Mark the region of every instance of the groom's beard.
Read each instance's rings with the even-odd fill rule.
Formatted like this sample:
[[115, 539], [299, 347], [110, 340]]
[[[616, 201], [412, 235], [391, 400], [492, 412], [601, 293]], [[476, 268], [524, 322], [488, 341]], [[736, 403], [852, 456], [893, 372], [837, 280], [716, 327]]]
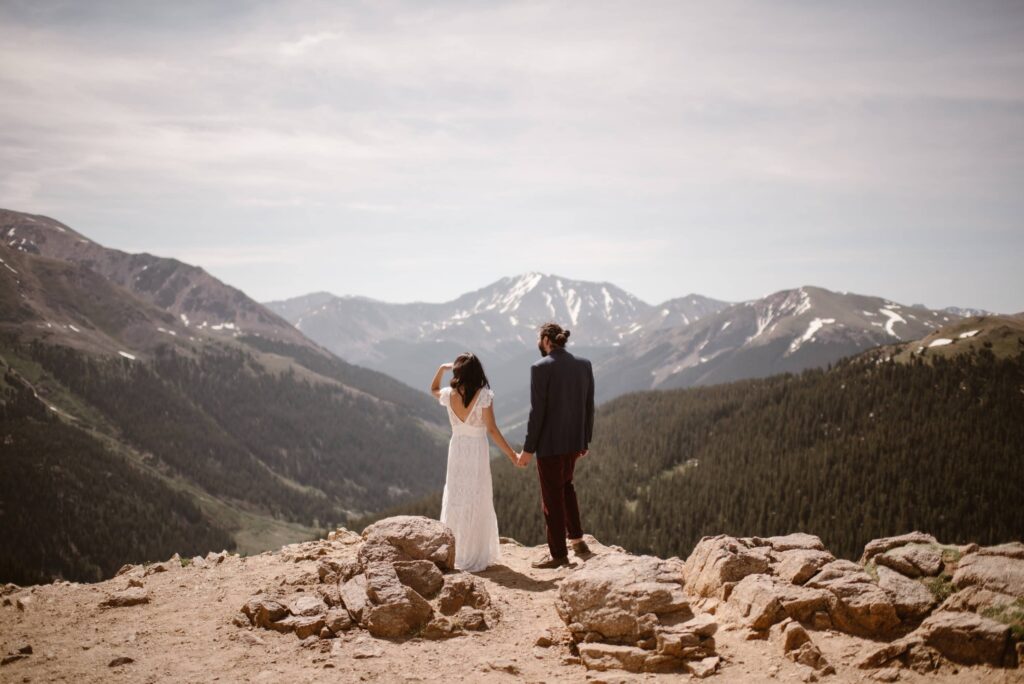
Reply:
[[546, 357], [548, 354], [544, 347], [541, 343], [538, 343], [538, 348], [542, 357]]

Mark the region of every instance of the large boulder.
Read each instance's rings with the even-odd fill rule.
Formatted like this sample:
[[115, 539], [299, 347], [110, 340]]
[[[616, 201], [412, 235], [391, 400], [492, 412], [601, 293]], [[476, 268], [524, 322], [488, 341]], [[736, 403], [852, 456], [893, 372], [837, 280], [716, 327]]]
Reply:
[[1010, 628], [1004, 624], [973, 613], [939, 611], [924, 620], [917, 631], [925, 645], [933, 648], [949, 660], [964, 664], [986, 664], [996, 666], [1007, 666], [1015, 664], [1016, 658], [1010, 638]]
[[746, 577], [736, 584], [726, 603], [727, 611], [731, 611], [741, 623], [755, 630], [763, 630], [788, 617], [803, 622], [814, 622], [816, 614], [826, 615], [829, 610], [831, 595], [827, 590], [797, 586], [783, 579], [763, 574], [754, 574]]
[[359, 559], [365, 564], [375, 561], [395, 562], [400, 561], [427, 560], [434, 562], [443, 572], [454, 569], [455, 549], [455, 538], [450, 528], [435, 520], [420, 516], [396, 516], [381, 520], [367, 527], [363, 533], [364, 542], [359, 551]]
[[993, 546], [978, 548], [975, 552], [980, 555], [993, 555], [1024, 560], [1024, 542], [1016, 541]]
[[834, 626], [841, 631], [860, 636], [879, 636], [889, 633], [901, 623], [890, 598], [872, 579], [860, 565], [846, 560], [836, 560], [826, 565], [803, 586], [810, 588], [827, 589], [832, 595], [829, 613]]
[[409, 635], [419, 630], [427, 624], [433, 615], [433, 608], [421, 595], [411, 588], [402, 584], [393, 566], [385, 562], [372, 562], [365, 568], [366, 593], [372, 604], [361, 612], [361, 622], [372, 635], [383, 637], [397, 637]]
[[410, 587], [426, 598], [433, 597], [443, 586], [444, 578], [436, 564], [427, 560], [419, 560], [415, 561], [396, 561], [393, 566], [401, 582]]
[[939, 545], [938, 540], [932, 535], [918, 531], [914, 531], [906, 534], [872, 540], [866, 545], [860, 560], [860, 564], [865, 564], [870, 561], [876, 556], [892, 549], [912, 544]]
[[406, 593], [404, 600], [372, 606], [363, 614], [363, 625], [373, 636], [388, 638], [407, 636], [417, 631], [429, 623], [434, 611], [430, 604], [412, 589], [405, 587]]
[[560, 583], [556, 611], [580, 641], [588, 634], [599, 635], [600, 640], [610, 643], [634, 644], [641, 639], [652, 638], [658, 617], [679, 614], [688, 619], [693, 615], [683, 589], [681, 573], [667, 562], [655, 557], [611, 553], [598, 556], [568, 576]]
[[[1024, 559], [1013, 555], [1017, 549], [1012, 545], [1003, 545], [1003, 548], [997, 547], [982, 548], [976, 552], [965, 555], [960, 559], [952, 579], [953, 585], [958, 589], [974, 586], [1016, 597], [1024, 597]], [[999, 553], [1004, 547], [1008, 553]]]
[[908, 577], [914, 578], [922, 576], [938, 576], [943, 567], [942, 550], [937, 546], [914, 544], [907, 544], [876, 555], [873, 559], [877, 565], [890, 568]]
[[796, 548], [794, 549], [787, 549], [778, 554], [780, 559], [773, 569], [776, 576], [794, 584], [802, 585], [819, 571], [824, 565], [836, 559], [830, 552], [823, 550]]
[[1003, 593], [991, 591], [977, 586], [968, 586], [950, 595], [941, 605], [940, 610], [984, 613], [1000, 613], [1012, 610], [1020, 599]]
[[774, 552], [783, 552], [793, 550], [804, 550], [827, 551], [824, 545], [819, 537], [805, 533], [793, 533], [785, 535], [775, 536], [763, 538], [757, 537], [752, 538], [752, 542], [757, 546], [769, 546]]
[[917, 620], [929, 614], [936, 604], [936, 599], [932, 592], [920, 582], [910, 578], [885, 566], [879, 565], [877, 569], [878, 577], [878, 586], [888, 595], [894, 606], [897, 614], [902, 620]]
[[752, 574], [769, 572], [771, 547], [766, 545], [757, 546], [753, 540], [736, 538], [725, 535], [701, 538], [684, 564], [685, 591], [690, 595], [704, 597], [726, 598], [733, 584]]

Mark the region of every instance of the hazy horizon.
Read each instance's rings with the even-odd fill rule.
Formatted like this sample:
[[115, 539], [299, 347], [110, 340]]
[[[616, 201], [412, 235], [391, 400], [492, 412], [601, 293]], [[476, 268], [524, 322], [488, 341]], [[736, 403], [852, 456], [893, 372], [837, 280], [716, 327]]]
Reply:
[[798, 3], [556, 2], [244, 2], [157, 4], [105, 0], [85, 4], [39, 1], [0, 4], [0, 207], [52, 216], [106, 246], [173, 257], [201, 266], [261, 302], [321, 291], [391, 302], [444, 302], [508, 276], [537, 271], [585, 281], [608, 281], [652, 304], [690, 293], [739, 302], [802, 285], [881, 296], [906, 304], [975, 307], [1009, 314], [1024, 309], [1024, 4], [1013, 2]]

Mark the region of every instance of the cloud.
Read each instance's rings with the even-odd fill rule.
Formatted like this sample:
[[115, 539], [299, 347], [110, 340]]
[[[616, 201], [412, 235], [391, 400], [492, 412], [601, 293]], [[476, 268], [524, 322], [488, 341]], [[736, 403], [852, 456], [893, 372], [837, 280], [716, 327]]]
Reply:
[[[583, 247], [559, 243], [571, 266], [644, 280], [643, 263], [681, 244], [696, 244], [712, 259], [699, 233], [727, 236], [729, 254], [757, 258], [763, 231], [786, 237], [830, 230], [851, 254], [864, 247], [865, 232], [904, 230], [922, 243], [953, 222], [985, 232], [1019, 230], [1024, 150], [1024, 55], [1017, 46], [1024, 29], [1024, 11], [1014, 3], [907, 2], [865, 8], [844, 3], [647, 2], [637, 6], [611, 2], [366, 3], [286, 2], [186, 4], [99, 2], [82, 5], [41, 1], [0, 7], [0, 205], [60, 213], [67, 222], [85, 215], [114, 244], [121, 236], [183, 250], [196, 248], [212, 230], [223, 243], [241, 239], [254, 222], [275, 247], [285, 229], [298, 235], [366, 231], [364, 249], [387, 256], [389, 235], [413, 229], [451, 241], [468, 231], [502, 246], [487, 256], [502, 274], [536, 267], [524, 246], [567, 234]], [[742, 285], [757, 294], [756, 272], [729, 272], [725, 261], [708, 287]], [[662, 258], [656, 272], [667, 283], [678, 274]], [[235, 264], [240, 254], [188, 252]], [[394, 257], [414, 272], [419, 253]], [[367, 287], [398, 288], [393, 280], [378, 283], [370, 270]], [[162, 232], [172, 226], [180, 246], [169, 245]], [[953, 235], [953, 242], [970, 254], [970, 239]]]
[[278, 52], [285, 57], [297, 57], [302, 55], [326, 41], [336, 40], [340, 34], [329, 32], [319, 32], [305, 35], [293, 41], [289, 41], [283, 42], [278, 45]]

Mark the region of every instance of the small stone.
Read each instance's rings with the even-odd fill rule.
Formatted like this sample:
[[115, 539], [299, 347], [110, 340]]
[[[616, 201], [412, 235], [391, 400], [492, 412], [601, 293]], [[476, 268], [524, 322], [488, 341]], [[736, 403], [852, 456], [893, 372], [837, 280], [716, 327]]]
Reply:
[[0, 661], [0, 666], [3, 666], [28, 658], [28, 655], [24, 654], [11, 654], [3, 657]]
[[327, 606], [321, 598], [312, 596], [302, 596], [289, 602], [288, 607], [291, 614], [297, 616], [315, 616], [327, 613]]
[[802, 626], [796, 622], [790, 622], [782, 629], [782, 636], [783, 652], [788, 653], [799, 648], [804, 644], [811, 641], [810, 637]]
[[353, 624], [351, 617], [344, 608], [333, 608], [328, 610], [325, 616], [325, 626], [335, 635], [351, 628]]
[[487, 663], [486, 668], [495, 671], [505, 672], [512, 675], [516, 675], [520, 674], [520, 668], [513, 662], [506, 660], [500, 660]]
[[354, 650], [352, 654], [353, 658], [358, 659], [366, 659], [379, 657], [383, 655], [383, 651], [378, 647], [370, 645], [361, 645]]
[[121, 656], [115, 658], [108, 663], [108, 667], [116, 667], [127, 664], [133, 663], [135, 661], [131, 658], [126, 656]]
[[154, 563], [146, 568], [143, 576], [148, 576], [159, 573], [167, 572], [168, 570], [167, 566], [163, 563]]
[[125, 607], [148, 603], [151, 600], [148, 594], [143, 588], [133, 587], [123, 591], [110, 595], [99, 605], [104, 608]]
[[697, 661], [691, 661], [687, 663], [687, 669], [693, 675], [698, 678], [705, 678], [715, 673], [719, 666], [721, 660], [719, 656], [710, 656]]
[[420, 636], [425, 639], [432, 640], [446, 639], [462, 633], [461, 627], [451, 618], [446, 616], [436, 614], [433, 618], [420, 633]]
[[463, 607], [454, 617], [457, 622], [465, 629], [472, 631], [481, 631], [487, 629], [487, 624], [485, 615], [481, 610], [467, 607]]
[[250, 631], [248, 631], [243, 633], [241, 638], [243, 642], [249, 645], [254, 646], [262, 645], [266, 642], [258, 635]]
[[894, 667], [874, 671], [870, 676], [873, 679], [880, 682], [894, 682], [899, 680], [900, 676], [899, 668]]
[[264, 595], [258, 595], [249, 600], [242, 609], [244, 613], [250, 616], [254, 625], [265, 628], [271, 628], [271, 624], [287, 615], [288, 611], [286, 606], [279, 602]]

